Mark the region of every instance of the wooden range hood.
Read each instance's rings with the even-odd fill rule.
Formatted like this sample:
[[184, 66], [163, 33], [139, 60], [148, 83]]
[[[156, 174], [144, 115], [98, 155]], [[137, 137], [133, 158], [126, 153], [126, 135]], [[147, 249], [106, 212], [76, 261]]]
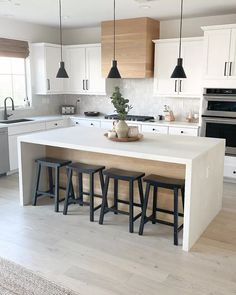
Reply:
[[[151, 78], [154, 74], [154, 45], [152, 40], [159, 39], [160, 25], [159, 21], [147, 17], [138, 18], [121, 20], [116, 20], [116, 58], [118, 62], [118, 67], [122, 78]], [[113, 21], [106, 21], [101, 23], [102, 37], [102, 74], [104, 78], [106, 78], [111, 67], [111, 62], [113, 58]]]

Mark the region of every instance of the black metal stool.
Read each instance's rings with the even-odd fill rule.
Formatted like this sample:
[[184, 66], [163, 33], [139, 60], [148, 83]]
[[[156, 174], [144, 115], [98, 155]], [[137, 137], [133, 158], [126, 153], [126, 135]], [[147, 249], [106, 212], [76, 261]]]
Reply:
[[[183, 213], [178, 213], [178, 193], [181, 189], [183, 209], [184, 208], [185, 184], [184, 180], [165, 177], [157, 175], [150, 175], [144, 178], [144, 182], [146, 182], [146, 190], [144, 199], [143, 208], [140, 226], [139, 231], [139, 235], [143, 235], [144, 225], [150, 220], [154, 225], [156, 222], [175, 227], [174, 228], [174, 245], [178, 245], [178, 232], [183, 229], [183, 224], [180, 226], [178, 226], [178, 216], [184, 217]], [[163, 188], [175, 191], [174, 192], [174, 211], [167, 210], [165, 209], [157, 208], [157, 200], [158, 188]], [[165, 213], [174, 215], [174, 223], [169, 222], [162, 220], [156, 218], [156, 213], [157, 211]], [[152, 214], [147, 218], [146, 214], [150, 192], [151, 185], [153, 188], [153, 201]]]
[[[101, 187], [101, 191], [103, 192], [104, 184], [104, 180], [102, 172], [105, 168], [105, 166], [93, 165], [81, 163], [73, 163], [67, 166], [67, 182], [66, 197], [63, 214], [66, 215], [68, 210], [68, 206], [71, 204], [78, 204], [81, 206], [86, 205], [90, 205], [90, 221], [94, 221], [94, 212], [100, 208], [101, 208], [101, 204], [94, 208], [94, 197], [102, 198], [102, 193], [101, 195], [94, 193], [94, 175], [99, 172], [100, 183]], [[77, 172], [78, 178], [78, 198], [76, 198], [74, 193], [72, 177], [73, 177], [73, 171]], [[89, 192], [83, 192], [83, 174], [89, 174], [90, 181], [90, 185]], [[90, 196], [89, 203], [84, 201], [83, 198], [84, 195]]]
[[[99, 224], [103, 224], [104, 216], [107, 212], [113, 212], [116, 214], [120, 213], [122, 214], [129, 215], [129, 232], [133, 234], [133, 225], [134, 221], [138, 219], [142, 215], [140, 213], [134, 217], [134, 206], [142, 207], [143, 203], [143, 195], [142, 178], [145, 174], [141, 172], [137, 172], [118, 169], [112, 168], [113, 169], [108, 169], [103, 172], [105, 176], [105, 182], [103, 196], [102, 206], [100, 216]], [[118, 198], [118, 181], [120, 180], [129, 182], [129, 201], [122, 200]], [[109, 182], [111, 178], [114, 179], [114, 204], [112, 207], [108, 207], [108, 203], [107, 196], [108, 192]], [[134, 202], [134, 181], [138, 182], [139, 193], [140, 197], [140, 204]], [[121, 203], [129, 205], [129, 212], [123, 211], [118, 209], [118, 203]]]
[[[65, 200], [59, 200], [59, 190], [62, 189], [66, 189], [62, 187], [60, 187], [60, 182], [59, 184], [60, 176], [60, 168], [64, 167], [71, 163], [71, 161], [52, 158], [45, 157], [47, 158], [41, 158], [34, 161], [37, 163], [36, 181], [34, 190], [33, 201], [33, 206], [36, 206], [37, 200], [38, 197], [45, 196], [53, 197], [54, 198], [55, 208], [55, 212], [59, 212], [59, 202]], [[41, 171], [42, 166], [48, 168], [49, 186], [49, 190], [47, 191], [43, 191], [39, 190]], [[55, 171], [55, 175], [54, 184], [53, 182], [53, 168]]]

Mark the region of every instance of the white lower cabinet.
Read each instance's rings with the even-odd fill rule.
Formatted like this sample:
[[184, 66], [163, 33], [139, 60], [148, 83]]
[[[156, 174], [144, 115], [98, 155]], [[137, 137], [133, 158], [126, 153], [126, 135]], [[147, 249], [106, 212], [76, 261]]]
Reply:
[[18, 169], [18, 161], [17, 144], [17, 140], [19, 136], [24, 135], [31, 133], [48, 130], [58, 128], [68, 127], [68, 123], [67, 120], [54, 120], [56, 121], [51, 121], [35, 123], [30, 124], [30, 123], [25, 124], [16, 126], [12, 126], [8, 127], [8, 133], [9, 149], [9, 153], [10, 171], [14, 171]]
[[34, 132], [41, 131], [45, 130], [45, 122], [41, 123], [38, 123], [28, 124], [17, 126], [8, 127], [8, 132], [9, 152], [9, 157], [10, 167], [10, 171], [13, 171], [18, 169], [18, 162], [17, 143], [17, 139], [19, 136]]
[[46, 130], [54, 129], [59, 128], [68, 127], [69, 125], [66, 120], [54, 120], [56, 121], [52, 121], [46, 122]]
[[80, 119], [72, 118], [73, 125], [75, 126], [79, 125], [77, 126], [90, 127], [101, 128], [101, 124], [99, 120], [94, 120]]
[[224, 172], [224, 177], [230, 179], [234, 179], [236, 182], [236, 157], [226, 156], [225, 155]]
[[194, 136], [198, 136], [198, 129], [194, 128], [187, 128], [173, 127], [169, 127], [169, 134], [172, 135], [179, 135]]
[[142, 132], [149, 132], [159, 134], [168, 134], [168, 129], [170, 128], [166, 126], [150, 125], [142, 125]]

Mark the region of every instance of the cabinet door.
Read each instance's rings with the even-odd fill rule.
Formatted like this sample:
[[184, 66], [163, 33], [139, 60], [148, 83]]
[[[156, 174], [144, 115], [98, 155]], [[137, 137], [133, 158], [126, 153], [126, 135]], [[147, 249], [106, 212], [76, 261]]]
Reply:
[[162, 95], [167, 96], [169, 95], [174, 96], [178, 95], [178, 81], [170, 78], [173, 71], [177, 63], [178, 51], [178, 42], [168, 42], [166, 43], [157, 43], [155, 47], [155, 68], [154, 91], [154, 95]]
[[232, 29], [231, 34], [231, 38], [230, 55], [230, 59], [229, 74], [229, 78], [232, 79], [236, 79], [236, 29]]
[[218, 30], [207, 31], [205, 34], [206, 65], [205, 72], [205, 79], [227, 79], [229, 67], [228, 69], [230, 46], [231, 29], [220, 29]]
[[105, 84], [105, 80], [102, 76], [101, 65], [101, 46], [94, 46], [92, 47], [87, 47], [86, 50], [86, 72], [87, 76], [86, 87], [87, 93], [92, 94], [105, 94], [106, 92]]
[[86, 80], [86, 49], [83, 47], [68, 47], [66, 50], [66, 59], [68, 66], [68, 71], [69, 79], [67, 79], [66, 84], [66, 89], [68, 93], [83, 94], [86, 92]]
[[102, 127], [100, 125], [100, 121], [98, 120], [91, 120], [83, 119], [81, 120], [79, 119], [75, 121], [75, 125], [78, 125], [84, 127], [94, 127], [98, 128]]
[[201, 40], [197, 41], [187, 41], [183, 42], [183, 64], [187, 79], [183, 79], [179, 81], [179, 95], [182, 96], [201, 97], [203, 91], [202, 90], [203, 63], [203, 42], [204, 41]]
[[18, 161], [17, 144], [17, 137], [20, 135], [12, 135], [8, 137], [9, 145], [9, 157], [10, 167], [10, 171], [13, 171], [18, 169]]
[[147, 132], [159, 134], [168, 134], [168, 129], [170, 129], [166, 126], [152, 125], [142, 125], [142, 132]]
[[56, 78], [57, 73], [59, 68], [59, 64], [61, 59], [60, 52], [60, 48], [58, 47], [49, 46], [45, 46], [45, 57], [46, 73], [47, 85], [46, 85], [48, 94], [49, 93], [63, 93], [64, 89], [64, 79]]

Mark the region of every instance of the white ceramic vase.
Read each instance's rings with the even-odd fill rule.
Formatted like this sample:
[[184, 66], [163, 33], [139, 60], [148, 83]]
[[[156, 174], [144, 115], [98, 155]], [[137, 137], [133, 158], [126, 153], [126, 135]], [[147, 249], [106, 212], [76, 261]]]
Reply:
[[124, 120], [119, 120], [116, 125], [115, 128], [115, 130], [117, 134], [118, 138], [127, 138], [128, 136], [129, 128], [127, 124]]

